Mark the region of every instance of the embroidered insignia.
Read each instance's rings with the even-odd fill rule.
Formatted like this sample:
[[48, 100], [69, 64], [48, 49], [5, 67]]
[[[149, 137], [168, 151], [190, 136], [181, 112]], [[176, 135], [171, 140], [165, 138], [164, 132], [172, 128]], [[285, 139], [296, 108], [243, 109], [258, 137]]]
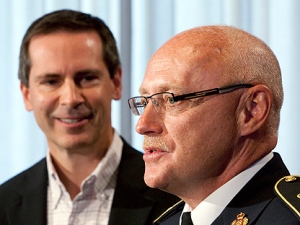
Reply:
[[284, 178], [286, 182], [291, 182], [296, 180], [298, 179], [294, 176], [287, 176]]
[[237, 219], [232, 222], [231, 225], [244, 225], [248, 224], [248, 218], [244, 215], [246, 214], [242, 212], [237, 215]]
[[282, 178], [278, 180], [274, 187], [275, 191], [275, 192], [286, 205], [291, 209], [293, 213], [295, 213], [299, 221], [300, 221], [300, 192], [299, 194], [300, 186], [300, 176], [298, 175], [291, 175], [283, 177]]

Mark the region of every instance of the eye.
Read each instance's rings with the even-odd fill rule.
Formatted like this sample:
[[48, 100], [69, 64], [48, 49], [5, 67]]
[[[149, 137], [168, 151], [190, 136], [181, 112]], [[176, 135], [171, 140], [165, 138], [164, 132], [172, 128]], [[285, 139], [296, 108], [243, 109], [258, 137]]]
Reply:
[[147, 104], [147, 100], [144, 98], [138, 98], [135, 103], [135, 104], [137, 108], [141, 108], [141, 107], [145, 108]]
[[98, 78], [96, 77], [98, 76], [92, 75], [88, 75], [90, 76], [86, 76], [81, 79], [84, 81], [92, 81]]
[[172, 94], [166, 93], [164, 93], [162, 97], [162, 98], [164, 102], [164, 104], [174, 104], [175, 102], [173, 97]]
[[144, 98], [142, 98], [141, 101], [141, 107], [146, 107], [147, 105], [147, 100]]
[[49, 80], [48, 80], [44, 82], [44, 84], [53, 85], [57, 84], [59, 82], [57, 80], [53, 79]]
[[170, 104], [174, 104], [175, 102], [173, 97], [168, 97], [168, 101]]
[[172, 113], [176, 113], [174, 114], [181, 112], [185, 109], [187, 109], [190, 103], [190, 101], [184, 101], [180, 100], [178, 101], [174, 101], [174, 98], [172, 94], [165, 94], [164, 99], [165, 99], [164, 104], [165, 102], [165, 107], [166, 111], [167, 111], [172, 114]]
[[100, 79], [98, 78], [100, 77], [96, 75], [98, 74], [90, 73], [84, 73], [86, 74], [81, 74], [76, 77], [75, 79], [75, 83], [80, 86], [83, 87], [91, 87], [99, 84]]
[[55, 86], [56, 86], [60, 84], [60, 79], [57, 77], [53, 78], [55, 77], [47, 77], [43, 79], [42, 79], [40, 83], [41, 84], [47, 86], [52, 86], [50, 87]]

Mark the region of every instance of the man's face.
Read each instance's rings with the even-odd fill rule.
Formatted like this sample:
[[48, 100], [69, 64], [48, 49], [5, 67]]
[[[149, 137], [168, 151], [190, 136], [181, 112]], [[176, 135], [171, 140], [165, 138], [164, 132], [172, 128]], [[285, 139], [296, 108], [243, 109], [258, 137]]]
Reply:
[[51, 33], [53, 34], [34, 36], [31, 41], [29, 47], [29, 54], [31, 61], [31, 68], [29, 76], [29, 89], [21, 83], [21, 88], [25, 104], [27, 110], [33, 111], [38, 124], [46, 135], [50, 150], [53, 149], [69, 149], [73, 150], [80, 149], [87, 147], [91, 149], [103, 146], [104, 149], [109, 145], [112, 138], [111, 117], [111, 100], [121, 98], [121, 69], [112, 80], [102, 57], [103, 47], [100, 39], [96, 32], [82, 32], [78, 33], [62, 32]]
[[[231, 158], [237, 141], [237, 121], [236, 109], [238, 105], [240, 92], [236, 91], [222, 95], [215, 95], [202, 98], [187, 100], [176, 103], [178, 107], [165, 112], [156, 112], [150, 100], [136, 126], [136, 131], [144, 136], [144, 159], [146, 167], [144, 179], [150, 187], [159, 188], [179, 196], [185, 196], [214, 181], [222, 174]], [[140, 88], [141, 95], [148, 96], [160, 92], [171, 92], [178, 95], [224, 86], [224, 79], [220, 76], [221, 70], [211, 62], [202, 64], [199, 68], [195, 62], [207, 59], [205, 55], [193, 55], [193, 49], [179, 47], [180, 52], [169, 46], [161, 49], [151, 60], [148, 65], [145, 76]]]

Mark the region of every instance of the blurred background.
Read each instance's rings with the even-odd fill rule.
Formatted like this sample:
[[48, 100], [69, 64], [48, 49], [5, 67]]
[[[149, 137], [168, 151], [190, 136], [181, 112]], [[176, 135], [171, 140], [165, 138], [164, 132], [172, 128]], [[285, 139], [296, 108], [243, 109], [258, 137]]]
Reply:
[[122, 100], [113, 103], [113, 125], [124, 138], [136, 148], [141, 150], [143, 138], [134, 131], [137, 118], [131, 116], [126, 99], [134, 95], [138, 95], [139, 86], [142, 81], [147, 62], [156, 49], [174, 35], [182, 31], [196, 26], [216, 24], [232, 25], [243, 29], [264, 40], [276, 54], [281, 65], [285, 95], [279, 134], [279, 141], [275, 150], [281, 154], [292, 174], [300, 174], [300, 153], [299, 149], [300, 135], [300, 88], [299, 66], [300, 62], [300, 0], [157, 0], [4, 0], [0, 0], [0, 184], [6, 180], [32, 165], [46, 155], [47, 145], [44, 135], [37, 126], [32, 113], [25, 110], [19, 87], [19, 81], [17, 77], [19, 48], [22, 38], [30, 24], [36, 19], [46, 13], [60, 9], [73, 9], [92, 14], [103, 19], [112, 31], [118, 43], [123, 67], [123, 85], [124, 89]]

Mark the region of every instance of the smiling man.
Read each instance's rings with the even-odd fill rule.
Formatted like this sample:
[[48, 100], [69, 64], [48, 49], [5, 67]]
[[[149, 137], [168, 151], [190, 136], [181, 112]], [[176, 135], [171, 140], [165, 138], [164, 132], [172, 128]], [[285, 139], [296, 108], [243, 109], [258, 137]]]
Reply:
[[141, 153], [130, 147], [111, 125], [111, 101], [121, 99], [122, 84], [121, 79], [122, 71], [115, 40], [108, 27], [98, 18], [79, 12], [68, 10], [61, 10], [46, 15], [35, 21], [28, 29], [23, 39], [21, 47], [19, 70], [20, 85], [27, 111], [33, 112], [39, 126], [46, 136], [48, 147], [47, 157], [19, 175], [0, 186], [0, 225], [18, 225], [27, 224], [34, 225], [49, 224], [88, 224], [111, 225], [150, 225], [157, 216], [174, 203], [178, 201], [178, 198], [165, 192], [147, 187], [143, 179], [144, 165]]

